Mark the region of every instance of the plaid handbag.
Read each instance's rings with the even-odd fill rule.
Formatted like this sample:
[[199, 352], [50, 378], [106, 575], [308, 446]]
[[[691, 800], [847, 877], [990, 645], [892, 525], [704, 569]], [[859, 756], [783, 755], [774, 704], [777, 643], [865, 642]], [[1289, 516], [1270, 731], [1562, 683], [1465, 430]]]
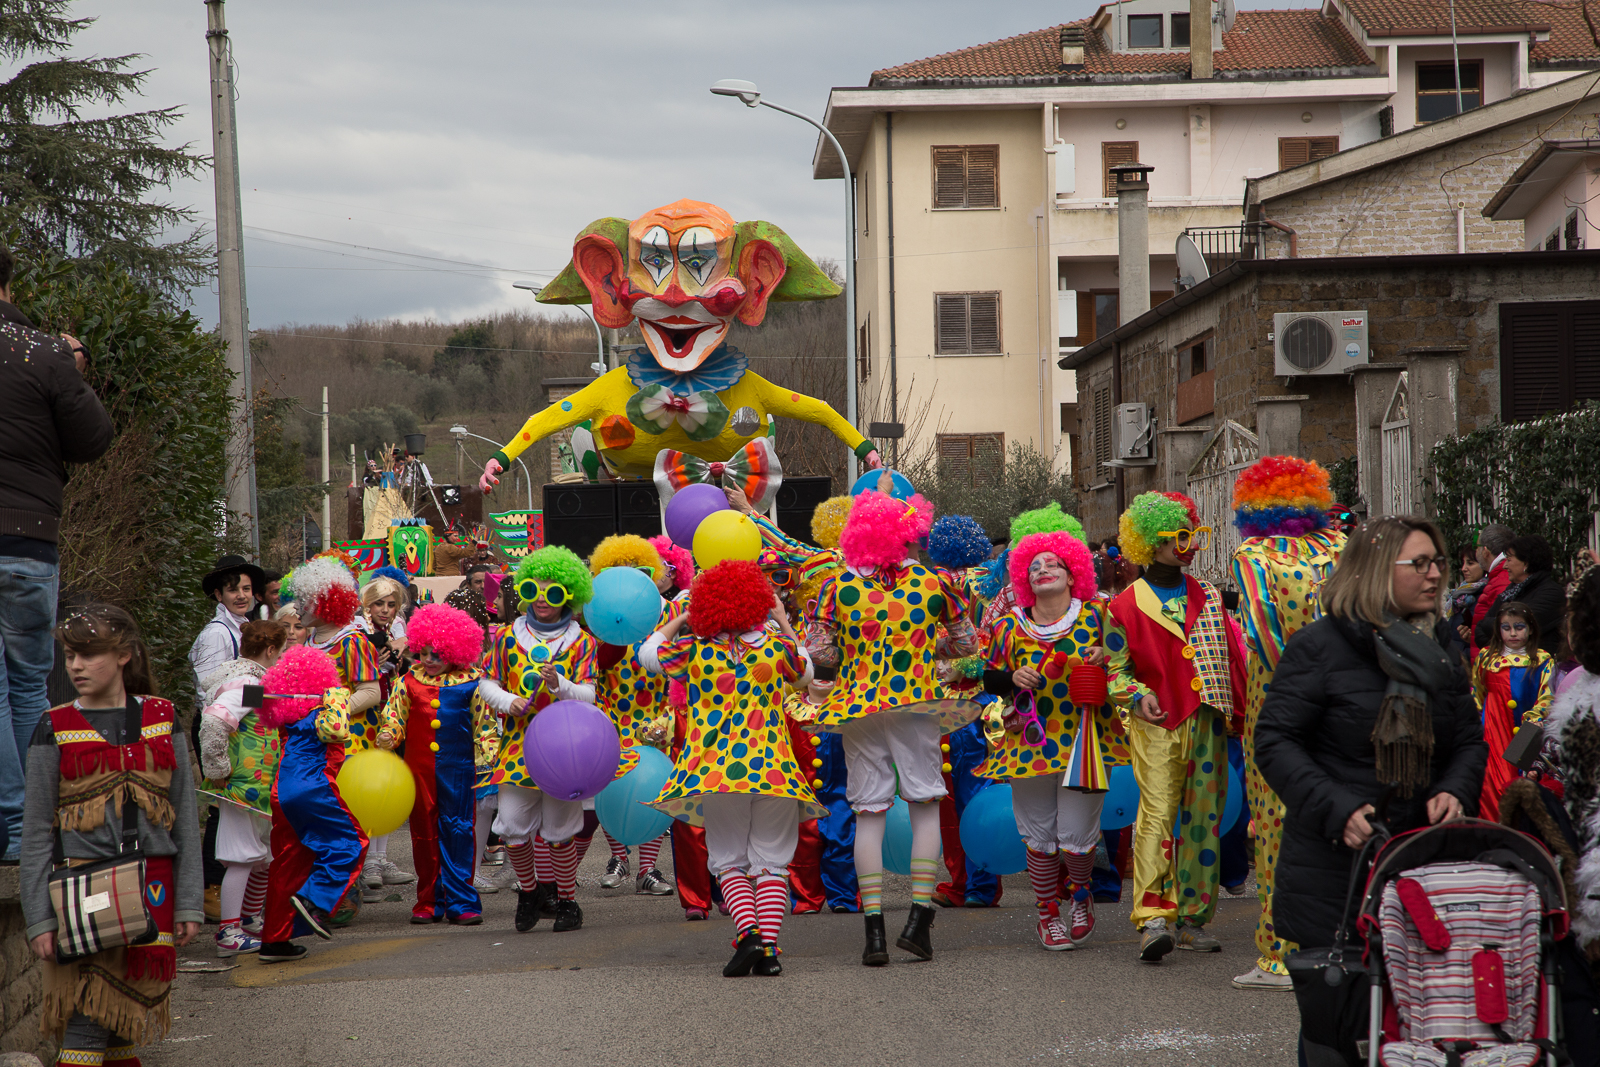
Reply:
[[[156, 940], [159, 931], [145, 901], [146, 863], [138, 838], [138, 806], [131, 796], [123, 799], [123, 830], [118, 857], [68, 867], [59, 825], [55, 833], [53, 867], [48, 880], [49, 894], [58, 923], [56, 938], [56, 962], [68, 963], [107, 949], [145, 944]], [[129, 699], [127, 737], [140, 737], [141, 711], [138, 701]]]

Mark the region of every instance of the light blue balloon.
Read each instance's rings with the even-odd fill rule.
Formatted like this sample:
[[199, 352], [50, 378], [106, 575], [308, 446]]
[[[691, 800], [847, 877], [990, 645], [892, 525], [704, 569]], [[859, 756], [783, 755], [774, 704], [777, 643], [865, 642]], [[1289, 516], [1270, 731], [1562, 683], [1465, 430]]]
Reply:
[[640, 757], [637, 765], [624, 776], [611, 782], [595, 796], [595, 812], [602, 826], [611, 837], [626, 846], [633, 847], [654, 840], [670, 828], [672, 817], [648, 805], [659, 795], [672, 771], [672, 761], [659, 750], [644, 745], [636, 749]]
[[902, 876], [909, 876], [911, 872], [912, 833], [907, 802], [897, 796], [886, 814], [886, 828], [883, 846], [883, 863], [886, 870]]
[[[876, 491], [883, 472], [879, 470], [869, 470], [862, 474], [851, 488], [851, 496], [870, 490]], [[895, 470], [891, 475], [893, 489], [891, 495], [898, 499], [909, 499], [916, 492], [911, 481]]]
[[662, 610], [662, 599], [652, 579], [643, 572], [632, 567], [617, 566], [605, 569], [593, 579], [591, 599], [584, 609], [584, 617], [593, 634], [604, 643], [622, 646], [632, 645], [642, 641], [657, 627]]
[[1118, 766], [1111, 769], [1109, 779], [1109, 789], [1103, 802], [1101, 820], [1102, 830], [1117, 830], [1131, 825], [1137, 816], [1140, 800], [1140, 790], [1131, 766]]
[[986, 870], [997, 875], [1017, 874], [1027, 869], [1027, 849], [1017, 828], [1013, 807], [1012, 787], [1008, 784], [1000, 784], [980, 791], [966, 806], [960, 820], [960, 837], [969, 867]]

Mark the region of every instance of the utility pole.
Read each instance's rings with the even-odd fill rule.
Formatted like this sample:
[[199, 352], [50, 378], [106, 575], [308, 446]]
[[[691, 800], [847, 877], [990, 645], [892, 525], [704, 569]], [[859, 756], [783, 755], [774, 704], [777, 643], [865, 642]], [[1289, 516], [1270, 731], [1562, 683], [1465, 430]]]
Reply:
[[215, 195], [215, 208], [220, 300], [219, 331], [227, 350], [227, 364], [234, 377], [232, 398], [238, 406], [228, 444], [227, 507], [246, 527], [253, 557], [260, 559], [256, 498], [256, 475], [253, 448], [253, 399], [242, 251], [242, 230], [231, 48], [224, 23], [223, 0], [205, 0], [207, 9]]
[[329, 396], [328, 389], [325, 385], [322, 390], [321, 431], [321, 480], [329, 490], [325, 493], [322, 505], [322, 536], [325, 549], [331, 546], [330, 526], [331, 522], [331, 502], [332, 488], [327, 484], [331, 481], [329, 433]]

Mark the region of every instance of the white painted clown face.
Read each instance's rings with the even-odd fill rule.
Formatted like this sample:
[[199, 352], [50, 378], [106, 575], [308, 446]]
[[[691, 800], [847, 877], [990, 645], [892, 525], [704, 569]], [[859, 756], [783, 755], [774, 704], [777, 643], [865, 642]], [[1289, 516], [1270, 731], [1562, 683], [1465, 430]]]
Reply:
[[1028, 569], [1029, 585], [1035, 596], [1048, 596], [1057, 594], [1070, 588], [1070, 574], [1062, 560], [1054, 552], [1040, 552], [1030, 563]]

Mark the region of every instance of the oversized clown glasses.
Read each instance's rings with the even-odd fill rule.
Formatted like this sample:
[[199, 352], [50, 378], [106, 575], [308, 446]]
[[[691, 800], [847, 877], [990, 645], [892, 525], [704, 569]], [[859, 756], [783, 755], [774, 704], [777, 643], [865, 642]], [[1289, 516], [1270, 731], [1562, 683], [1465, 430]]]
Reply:
[[1201, 526], [1193, 529], [1184, 529], [1156, 532], [1159, 538], [1173, 540], [1176, 553], [1187, 553], [1192, 548], [1198, 551], [1208, 550], [1213, 527]]
[[570, 593], [564, 585], [556, 582], [544, 582], [530, 578], [519, 583], [517, 587], [518, 596], [525, 603], [545, 603], [553, 607], [560, 607], [570, 599]]

